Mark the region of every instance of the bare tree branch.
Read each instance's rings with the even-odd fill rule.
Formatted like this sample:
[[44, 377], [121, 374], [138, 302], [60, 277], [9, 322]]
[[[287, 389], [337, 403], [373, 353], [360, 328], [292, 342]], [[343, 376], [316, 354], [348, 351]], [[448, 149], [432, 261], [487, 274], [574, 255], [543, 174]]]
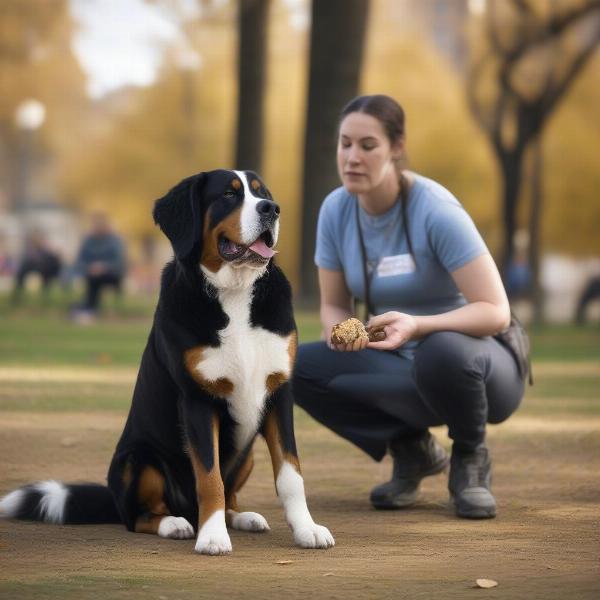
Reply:
[[580, 55], [576, 57], [563, 79], [557, 85], [553, 91], [541, 97], [540, 110], [546, 116], [555, 109], [556, 105], [577, 76], [587, 61], [595, 51], [600, 41], [600, 27], [589, 44]]
[[473, 115], [484, 130], [487, 130], [490, 126], [483, 111], [483, 105], [477, 102], [477, 87], [479, 79], [485, 68], [490, 56], [485, 54], [477, 64], [471, 66], [466, 88], [468, 104]]
[[[499, 52], [506, 63], [513, 63], [522, 58], [523, 54], [532, 47], [554, 39], [568, 27], [581, 19], [586, 18], [593, 12], [600, 9], [600, 0], [591, 0], [587, 3], [579, 6], [566, 13], [552, 16], [546, 23], [540, 22], [538, 24], [527, 38], [523, 38], [515, 47], [510, 50], [503, 50], [502, 46], [499, 42], [497, 33], [494, 29], [493, 24], [498, 24], [498, 20], [494, 19], [492, 25], [494, 31], [490, 32], [490, 41], [493, 48]], [[525, 0], [513, 0], [513, 5], [521, 5], [525, 3]], [[493, 8], [495, 5], [495, 0], [491, 4], [492, 8], [489, 14], [495, 14]], [[531, 11], [527, 11], [528, 15], [532, 15]]]
[[[570, 10], [552, 14], [549, 18], [536, 14], [533, 3], [527, 0], [511, 0], [510, 7], [522, 19], [515, 36], [507, 43], [501, 38], [502, 30], [507, 21], [500, 16], [497, 0], [491, 0], [485, 24], [488, 47], [470, 70], [466, 91], [469, 106], [477, 122], [487, 135], [495, 153], [503, 176], [502, 198], [504, 231], [503, 236], [502, 268], [504, 272], [512, 259], [513, 236], [520, 193], [524, 158], [527, 149], [541, 134], [549, 116], [566, 93], [600, 42], [600, 0], [591, 0], [573, 5]], [[547, 48], [562, 53], [564, 69], [554, 69], [555, 61], [549, 61], [541, 52], [542, 81], [531, 98], [518, 83], [523, 80], [517, 76], [524, 60], [537, 60], [537, 56], [528, 54]], [[590, 18], [597, 18], [599, 24], [592, 29], [585, 48], [562, 48], [559, 43], [569, 28], [588, 23]], [[494, 75], [496, 88], [494, 98], [478, 96], [479, 85], [488, 68], [498, 68]], [[514, 119], [515, 135], [508, 139], [504, 136], [507, 119]]]

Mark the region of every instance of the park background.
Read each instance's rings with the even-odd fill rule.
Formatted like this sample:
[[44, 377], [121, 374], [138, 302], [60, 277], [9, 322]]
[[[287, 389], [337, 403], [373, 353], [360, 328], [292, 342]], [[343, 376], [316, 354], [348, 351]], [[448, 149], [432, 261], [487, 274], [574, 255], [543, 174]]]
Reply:
[[[313, 253], [316, 216], [323, 196], [338, 184], [334, 165], [337, 116], [342, 105], [357, 93], [385, 93], [397, 98], [406, 110], [410, 168], [442, 183], [456, 195], [475, 220], [505, 277], [513, 265], [525, 265], [529, 284], [513, 295], [515, 308], [531, 325], [535, 381], [516, 416], [489, 431], [500, 516], [489, 523], [460, 523], [448, 513], [445, 476], [425, 481], [423, 499], [414, 510], [388, 514], [369, 509], [368, 490], [389, 476], [389, 461], [377, 465], [297, 410], [297, 434], [311, 511], [336, 536], [337, 548], [327, 553], [295, 550], [275, 498], [266, 451], [258, 447], [257, 467], [241, 499], [266, 516], [274, 531], [264, 538], [233, 533], [234, 554], [220, 561], [194, 556], [190, 544], [128, 534], [120, 527], [54, 527], [42, 524], [0, 522], [0, 597], [56, 598], [127, 597], [158, 598], [244, 596], [377, 598], [466, 597], [475, 592], [506, 598], [596, 598], [600, 587], [600, 480], [600, 304], [590, 303], [580, 323], [574, 323], [577, 302], [589, 281], [600, 275], [600, 176], [598, 149], [600, 138], [600, 1], [587, 0], [1, 0], [0, 11], [0, 287], [0, 494], [38, 478], [102, 481], [125, 418], [158, 291], [159, 271], [172, 252], [150, 217], [154, 201], [181, 178], [204, 169], [244, 167], [259, 170], [283, 210], [278, 260], [293, 283], [301, 342], [319, 338]], [[68, 308], [81, 292], [80, 286], [56, 286], [47, 299], [39, 296], [39, 281], [32, 277], [18, 306], [9, 297], [26, 232], [39, 228], [67, 263], [73, 260], [92, 213], [104, 211], [127, 243], [129, 268], [124, 296], [105, 295], [101, 319], [84, 327], [68, 319]], [[498, 580], [495, 590], [471, 590], [478, 576]], [[443, 427], [434, 433], [449, 448]]]
[[[341, 2], [186, 0], [4, 0], [0, 16], [0, 254], [18, 259], [26, 232], [39, 225], [66, 262], [72, 261], [91, 212], [105, 210], [128, 243], [131, 292], [155, 288], [158, 270], [171, 252], [150, 217], [154, 200], [190, 173], [222, 167], [253, 168], [262, 174], [283, 210], [279, 262], [292, 281], [296, 297], [311, 304], [317, 296], [313, 259], [315, 222], [322, 197], [338, 183], [334, 160], [336, 119], [345, 101], [359, 93], [386, 93], [398, 99], [406, 110], [409, 166], [447, 186], [470, 212], [504, 273], [511, 263], [526, 264], [533, 278], [526, 294], [536, 301], [535, 317], [561, 321], [573, 319], [577, 299], [591, 277], [600, 275], [600, 218], [598, 153], [600, 103], [597, 1], [543, 0], [526, 2], [367, 0]], [[5, 268], [2, 286], [10, 287], [10, 274]]]

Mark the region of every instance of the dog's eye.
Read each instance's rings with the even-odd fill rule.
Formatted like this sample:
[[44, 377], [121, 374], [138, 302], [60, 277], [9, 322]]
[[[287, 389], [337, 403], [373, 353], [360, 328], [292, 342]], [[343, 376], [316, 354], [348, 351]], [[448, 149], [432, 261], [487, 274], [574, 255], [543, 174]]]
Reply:
[[228, 190], [223, 195], [224, 198], [231, 199], [236, 197], [237, 195], [234, 191]]

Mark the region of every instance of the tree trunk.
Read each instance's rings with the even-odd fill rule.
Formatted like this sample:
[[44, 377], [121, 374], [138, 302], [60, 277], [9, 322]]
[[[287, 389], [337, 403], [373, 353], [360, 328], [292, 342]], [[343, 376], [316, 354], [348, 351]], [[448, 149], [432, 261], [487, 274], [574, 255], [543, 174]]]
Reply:
[[540, 244], [541, 220], [543, 197], [543, 152], [541, 135], [537, 135], [531, 143], [531, 206], [529, 224], [529, 257], [528, 261], [531, 273], [531, 297], [533, 312], [533, 322], [538, 324], [544, 320], [543, 307], [543, 292], [540, 279]]
[[239, 88], [238, 99], [235, 166], [239, 169], [250, 169], [260, 172], [262, 168], [262, 159], [264, 90], [266, 78], [266, 61], [269, 5], [271, 0], [239, 0], [239, 14], [238, 76]]
[[517, 149], [508, 153], [504, 153], [500, 156], [503, 185], [503, 245], [501, 253], [501, 260], [500, 269], [503, 280], [506, 280], [508, 269], [513, 260], [514, 252], [514, 237], [517, 222], [516, 214], [521, 186], [523, 152]]
[[182, 85], [182, 110], [185, 117], [185, 126], [182, 132], [182, 159], [188, 172], [196, 172], [198, 163], [197, 151], [198, 153], [197, 116], [197, 103], [195, 77], [194, 71], [190, 69], [185, 68], [181, 69]]
[[304, 159], [301, 263], [300, 267], [301, 285], [301, 300], [307, 304], [314, 304], [318, 297], [317, 274], [314, 263], [316, 227], [320, 204], [326, 195], [340, 184], [336, 167], [336, 136], [340, 112], [344, 105], [358, 94], [360, 74], [368, 13], [369, 0], [312, 0], [312, 24], [310, 44], [310, 65], [307, 116]]

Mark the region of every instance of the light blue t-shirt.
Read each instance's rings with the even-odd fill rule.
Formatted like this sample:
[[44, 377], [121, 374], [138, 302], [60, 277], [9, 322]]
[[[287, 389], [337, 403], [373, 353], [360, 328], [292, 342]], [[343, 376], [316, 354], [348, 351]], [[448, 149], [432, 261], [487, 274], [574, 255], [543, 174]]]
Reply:
[[[403, 228], [401, 205], [399, 201], [383, 215], [371, 216], [359, 207], [359, 216], [366, 249], [368, 269], [372, 275], [370, 289], [371, 301], [376, 314], [394, 310], [414, 315], [440, 314], [465, 305], [466, 301], [449, 274], [488, 251], [472, 220], [457, 199], [445, 188], [431, 179], [412, 173], [414, 182], [410, 191], [408, 205], [408, 223], [416, 265], [411, 258]], [[364, 301], [364, 278], [361, 253], [356, 220], [356, 197], [340, 186], [326, 197], [321, 207], [318, 223], [315, 261], [318, 267], [343, 272], [348, 288], [353, 296]], [[408, 344], [405, 349], [414, 348], [415, 344]]]

